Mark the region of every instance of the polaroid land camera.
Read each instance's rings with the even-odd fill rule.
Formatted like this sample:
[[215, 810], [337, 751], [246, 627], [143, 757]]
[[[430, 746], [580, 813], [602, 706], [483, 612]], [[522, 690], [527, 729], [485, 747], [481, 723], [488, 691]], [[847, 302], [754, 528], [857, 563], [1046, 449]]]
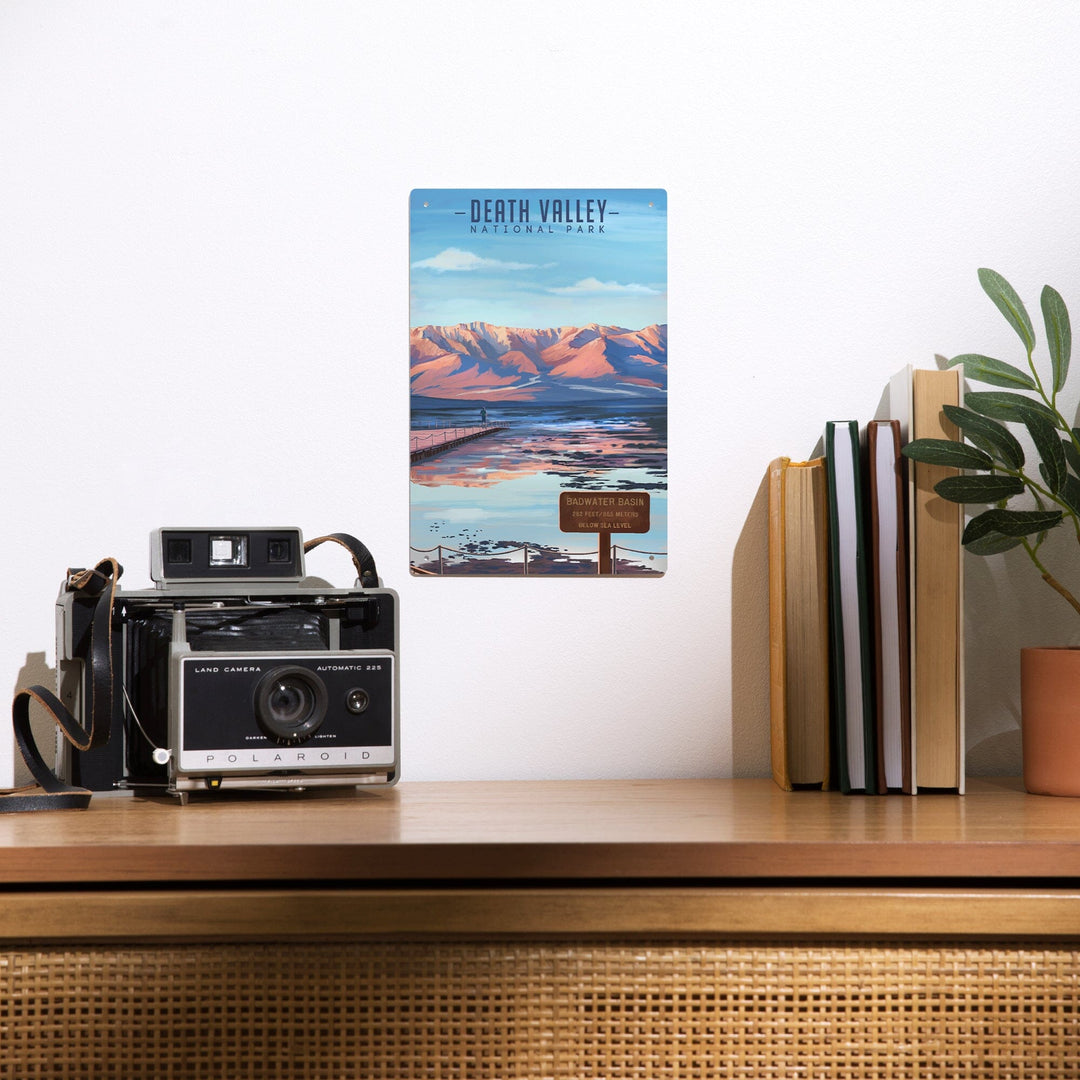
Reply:
[[[304, 789], [316, 786], [390, 785], [398, 779], [398, 598], [393, 590], [381, 588], [371, 553], [357, 540], [339, 533], [304, 544], [299, 528], [213, 529], [161, 528], [151, 535], [151, 575], [157, 587], [144, 591], [115, 591], [112, 616], [111, 736], [105, 745], [80, 752], [59, 739], [58, 772], [66, 781], [98, 792], [114, 788], [155, 789], [186, 798], [193, 792], [238, 788]], [[57, 695], [75, 717], [83, 719], [91, 696], [90, 604], [64, 584], [57, 603]], [[327, 539], [348, 547], [359, 575], [355, 588], [339, 590], [304, 574], [303, 553]]]

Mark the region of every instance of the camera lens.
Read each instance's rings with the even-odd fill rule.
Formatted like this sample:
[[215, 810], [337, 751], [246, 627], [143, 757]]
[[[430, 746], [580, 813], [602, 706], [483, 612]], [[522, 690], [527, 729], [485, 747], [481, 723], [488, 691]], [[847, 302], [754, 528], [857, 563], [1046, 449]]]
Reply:
[[270, 671], [260, 681], [255, 691], [254, 704], [256, 719], [261, 729], [270, 737], [280, 742], [293, 743], [304, 741], [316, 732], [324, 720], [327, 709], [327, 693], [325, 685], [320, 678], [308, 669], [298, 666], [285, 666]]

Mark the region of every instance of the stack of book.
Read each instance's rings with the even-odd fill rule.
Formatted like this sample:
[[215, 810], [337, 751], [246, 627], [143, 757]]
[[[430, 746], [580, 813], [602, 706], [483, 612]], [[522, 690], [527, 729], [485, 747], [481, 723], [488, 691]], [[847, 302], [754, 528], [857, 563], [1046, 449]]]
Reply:
[[778, 457], [769, 468], [769, 585], [771, 752], [773, 777], [781, 787], [836, 787], [845, 792], [964, 791], [962, 509], [936, 495], [933, 485], [956, 470], [907, 461], [899, 451], [908, 438], [960, 438], [941, 406], [962, 404], [962, 370], [905, 370], [893, 379], [884, 400], [884, 416], [861, 427], [857, 421], [830, 421], [825, 426], [824, 456], [800, 463]]

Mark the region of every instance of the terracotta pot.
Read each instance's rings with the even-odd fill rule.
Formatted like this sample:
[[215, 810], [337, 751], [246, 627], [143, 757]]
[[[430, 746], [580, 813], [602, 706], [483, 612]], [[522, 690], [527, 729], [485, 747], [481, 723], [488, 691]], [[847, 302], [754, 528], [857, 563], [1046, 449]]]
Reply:
[[1021, 718], [1024, 786], [1029, 793], [1080, 797], [1080, 648], [1062, 647], [1058, 648], [1025, 648], [1021, 650]]

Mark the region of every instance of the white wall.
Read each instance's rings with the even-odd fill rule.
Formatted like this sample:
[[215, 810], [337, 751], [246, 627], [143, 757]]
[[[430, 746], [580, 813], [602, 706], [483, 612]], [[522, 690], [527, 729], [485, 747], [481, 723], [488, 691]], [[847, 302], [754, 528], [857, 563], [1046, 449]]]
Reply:
[[[1061, 2], [796, 3], [432, 2], [404, 4], [159, 2], [6, 2], [0, 9], [0, 428], [4, 465], [0, 688], [53, 660], [53, 601], [64, 569], [113, 553], [125, 564], [128, 588], [147, 584], [147, 533], [158, 524], [298, 523], [309, 534], [337, 528], [361, 535], [403, 600], [403, 772], [409, 779], [767, 774], [762, 478], [769, 458], [810, 452], [826, 419], [871, 416], [887, 377], [904, 362], [930, 367], [934, 352], [982, 351], [1016, 361], [1016, 342], [975, 282], [981, 264], [1003, 271], [1037, 311], [1040, 285], [1055, 283], [1080, 317], [1078, 158], [1080, 6]], [[665, 186], [670, 203], [670, 573], [661, 581], [411, 580], [407, 568], [407, 195], [412, 186], [556, 186]], [[1000, 559], [969, 568], [970, 768], [1018, 772], [1016, 645], [1076, 640], [1074, 621], [1025, 564]], [[352, 575], [332, 551], [310, 566], [344, 585]], [[12, 770], [6, 740], [0, 740], [0, 784]]]

